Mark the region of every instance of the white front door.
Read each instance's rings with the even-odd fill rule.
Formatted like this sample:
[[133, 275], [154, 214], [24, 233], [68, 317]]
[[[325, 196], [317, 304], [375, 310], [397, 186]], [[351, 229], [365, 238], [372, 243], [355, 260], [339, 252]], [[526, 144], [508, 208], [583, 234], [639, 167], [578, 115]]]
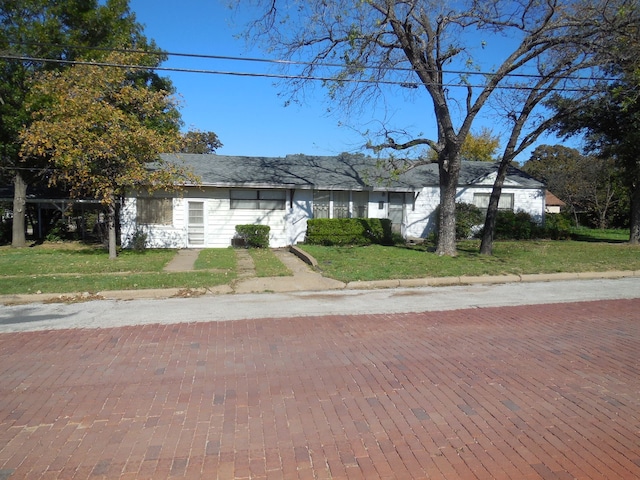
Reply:
[[205, 242], [205, 227], [204, 202], [200, 201], [188, 201], [188, 227], [187, 231], [188, 239], [188, 246], [204, 246]]

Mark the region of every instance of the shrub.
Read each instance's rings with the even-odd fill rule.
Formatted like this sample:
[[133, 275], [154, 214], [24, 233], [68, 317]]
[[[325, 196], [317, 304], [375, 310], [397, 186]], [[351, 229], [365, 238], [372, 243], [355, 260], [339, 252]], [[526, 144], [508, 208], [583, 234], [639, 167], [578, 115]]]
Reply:
[[69, 229], [67, 224], [63, 219], [59, 219], [50, 230], [46, 233], [45, 239], [50, 242], [59, 242], [65, 240], [69, 238]]
[[305, 242], [309, 244], [342, 246], [347, 245], [368, 245], [373, 244], [392, 245], [393, 239], [391, 225], [391, 220], [385, 219], [339, 218], [341, 219], [311, 219], [307, 221], [307, 230]]
[[4, 219], [0, 218], [0, 245], [5, 244], [11, 243], [12, 238], [12, 234], [13, 220], [9, 218]]
[[[484, 222], [484, 213], [476, 206], [472, 204], [463, 202], [456, 202], [456, 240], [472, 239]], [[440, 216], [439, 214], [440, 206], [438, 206], [434, 214], [436, 219], [436, 231], [433, 236], [433, 242], [437, 244], [437, 233], [440, 227], [439, 222]]]
[[147, 247], [147, 234], [144, 230], [137, 228], [132, 235], [130, 243], [132, 249], [137, 252], [144, 252]]
[[537, 230], [537, 226], [529, 213], [522, 211], [513, 212], [511, 211], [499, 211], [496, 219], [495, 240], [527, 240], [532, 238]]
[[269, 248], [269, 239], [270, 227], [262, 225], [236, 225], [236, 231], [237, 235], [244, 240], [245, 245], [250, 248]]
[[572, 220], [561, 214], [547, 214], [545, 217], [545, 223], [541, 230], [541, 237], [548, 238], [554, 240], [565, 240], [570, 238], [572, 227]]
[[456, 239], [459, 240], [472, 238], [479, 228], [484, 222], [484, 213], [476, 206], [469, 203], [459, 202], [456, 206]]

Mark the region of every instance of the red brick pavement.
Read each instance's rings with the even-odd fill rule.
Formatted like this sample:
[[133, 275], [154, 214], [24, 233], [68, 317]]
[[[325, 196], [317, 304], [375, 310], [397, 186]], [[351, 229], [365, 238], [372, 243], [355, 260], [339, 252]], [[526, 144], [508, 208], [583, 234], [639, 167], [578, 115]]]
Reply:
[[0, 335], [0, 479], [159, 479], [163, 478], [340, 479], [623, 479], [640, 478], [640, 299], [527, 307], [493, 308], [414, 314], [277, 319], [6, 334]]

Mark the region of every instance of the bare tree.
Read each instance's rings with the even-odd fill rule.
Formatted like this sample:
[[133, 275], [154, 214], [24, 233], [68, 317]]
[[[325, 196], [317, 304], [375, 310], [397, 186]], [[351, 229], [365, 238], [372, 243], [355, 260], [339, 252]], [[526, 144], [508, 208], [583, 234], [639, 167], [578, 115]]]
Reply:
[[[508, 163], [549, 126], [540, 107], [550, 91], [564, 87], [579, 89], [590, 83], [591, 72], [587, 71], [595, 65], [593, 50], [633, 18], [627, 14], [636, 4], [637, 0], [463, 0], [456, 2], [441, 0], [370, 0], [344, 3], [338, 0], [253, 0], [261, 15], [249, 27], [247, 37], [263, 42], [285, 61], [289, 76], [289, 89], [294, 99], [311, 80], [323, 80], [331, 98], [347, 109], [379, 99], [391, 88], [409, 88], [425, 92], [432, 103], [432, 113], [425, 112], [425, 120], [433, 115], [437, 130], [431, 135], [414, 134], [398, 135], [392, 126], [385, 125], [381, 136], [371, 139], [370, 146], [377, 152], [405, 152], [418, 148], [432, 150], [439, 168], [440, 200], [440, 229], [436, 253], [455, 256], [455, 201], [461, 162], [461, 148], [474, 122], [488, 107], [498, 91], [516, 92], [509, 110], [500, 112], [508, 123], [507, 142], [493, 200], [497, 203]], [[408, 164], [409, 168], [431, 160], [423, 153]], [[244, 9], [248, 2], [238, 2]]]

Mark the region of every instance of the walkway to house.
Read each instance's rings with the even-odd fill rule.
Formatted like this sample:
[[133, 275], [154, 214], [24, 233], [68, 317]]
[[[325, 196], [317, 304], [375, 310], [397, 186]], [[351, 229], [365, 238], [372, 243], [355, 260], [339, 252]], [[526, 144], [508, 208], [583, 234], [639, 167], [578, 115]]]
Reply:
[[[237, 257], [237, 280], [227, 288], [235, 293], [278, 292], [328, 290], [345, 288], [345, 283], [324, 277], [287, 249], [274, 249], [274, 253], [286, 267], [292, 272], [292, 276], [276, 277], [257, 277], [252, 258], [246, 249], [233, 249]], [[178, 251], [176, 255], [169, 264], [165, 267], [165, 271], [172, 272], [191, 271], [200, 251], [196, 249], [183, 249]]]
[[[0, 334], [0, 479], [137, 479], [197, 478], [210, 479], [504, 479], [548, 480], [640, 478], [640, 366], [637, 353], [640, 349], [640, 298], [591, 302], [411, 313], [252, 319], [223, 322], [195, 322], [189, 319], [188, 302], [179, 302], [185, 307], [182, 323], [40, 331]], [[218, 297], [209, 298], [210, 310], [215, 310]], [[138, 308], [129, 307], [133, 318]]]

